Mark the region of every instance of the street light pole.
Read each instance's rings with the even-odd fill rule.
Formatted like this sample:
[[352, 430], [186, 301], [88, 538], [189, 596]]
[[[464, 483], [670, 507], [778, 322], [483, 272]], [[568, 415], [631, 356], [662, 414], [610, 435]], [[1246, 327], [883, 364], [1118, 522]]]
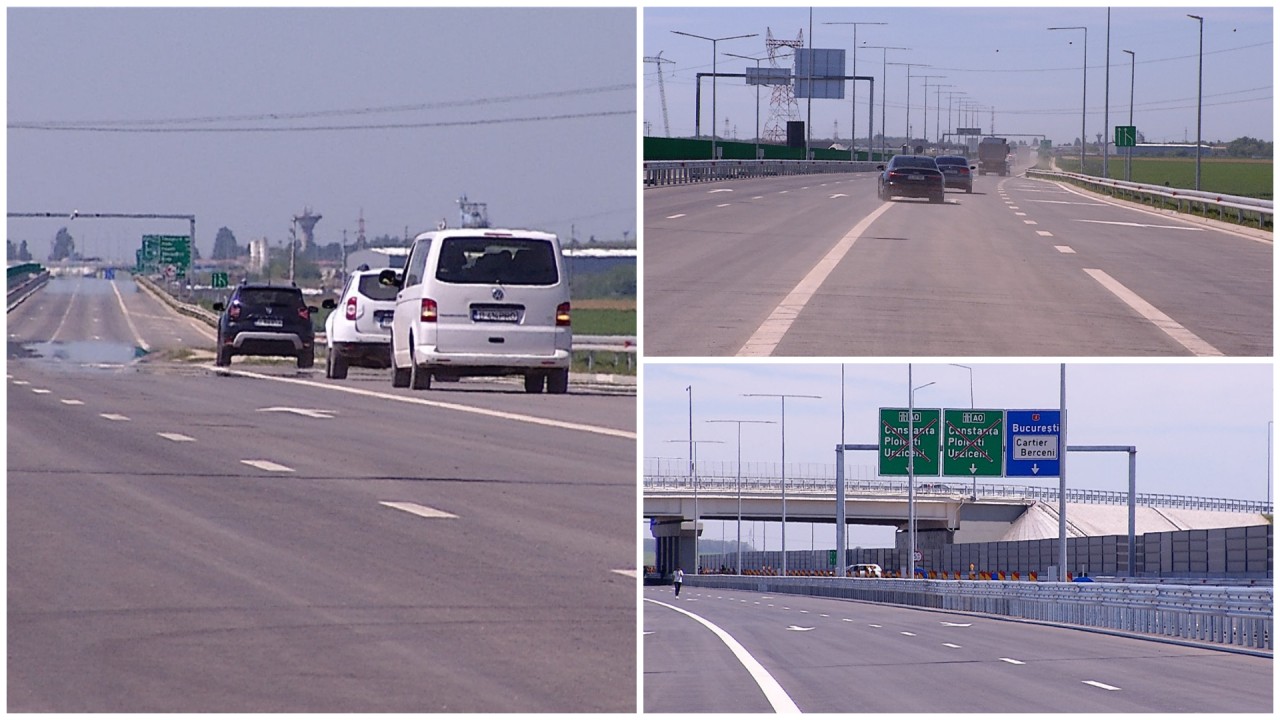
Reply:
[[[910, 48], [883, 46], [864, 46], [865, 49], [882, 49], [882, 73], [881, 77], [882, 93], [882, 111], [881, 134], [882, 138], [881, 149], [881, 161], [884, 161], [887, 148], [886, 127], [887, 73], [887, 50], [910, 50]], [[870, 158], [870, 147], [869, 149], [869, 160]]]
[[[1136, 64], [1136, 56], [1133, 50], [1122, 50], [1122, 52], [1131, 55], [1131, 91], [1130, 96], [1129, 119], [1128, 125], [1134, 128], [1134, 120], [1133, 116], [1134, 108], [1134, 84]], [[1126, 148], [1125, 171], [1125, 182], [1130, 181], [1131, 177], [1131, 166], [1132, 146]], [[1136, 129], [1135, 131], [1135, 143], [1136, 141]]]
[[946, 76], [926, 76], [918, 76], [925, 80], [924, 85], [924, 103], [922, 115], [924, 119], [923, 123], [922, 138], [927, 146], [928, 142], [927, 123], [927, 107], [928, 79], [945, 79]]
[[695, 440], [691, 438], [687, 440], [668, 440], [667, 442], [689, 443], [690, 459], [690, 474], [693, 487], [693, 520], [695, 575], [700, 573], [699, 529], [700, 517], [699, 506], [699, 485], [696, 472], [696, 445], [707, 443], [720, 443], [724, 441], [712, 440]]
[[911, 67], [930, 67], [930, 65], [917, 63], [888, 63], [907, 67], [907, 82], [906, 105], [906, 117], [905, 124], [906, 126], [905, 139], [909, 146], [911, 141], [910, 122], [910, 93]]
[[717, 74], [716, 70], [717, 48], [717, 43], [724, 40], [737, 39], [757, 36], [758, 34], [741, 35], [717, 38], [712, 38], [681, 31], [673, 30], [673, 33], [710, 41], [713, 47], [712, 98], [712, 161], [717, 160], [716, 143], [717, 143], [716, 126], [717, 119], [716, 114], [716, 86]]
[[909, 362], [908, 369], [909, 402], [908, 419], [908, 477], [909, 481], [908, 490], [908, 550], [909, 574], [905, 576], [914, 580], [915, 573], [916, 533], [915, 491], [914, 458], [916, 454], [916, 443], [914, 417], [915, 408], [914, 397], [915, 391], [936, 383], [930, 382], [917, 387], [912, 387], [912, 366]]
[[936, 133], [936, 143], [941, 145], [943, 136], [941, 128], [942, 127], [940, 119], [941, 101], [942, 88], [947, 87], [954, 87], [954, 84], [940, 84], [935, 86], [936, 90], [935, 97], [936, 101], [935, 118], [935, 124], [937, 128]]
[[786, 485], [785, 474], [786, 470], [785, 461], [785, 407], [787, 398], [821, 399], [822, 396], [791, 394], [744, 393], [743, 397], [773, 397], [781, 399], [781, 450], [782, 454], [781, 475], [781, 497], [782, 521], [781, 525], [782, 551], [782, 559], [781, 564], [782, 576], [785, 577], [787, 572], [786, 543]]
[[[759, 146], [760, 134], [759, 111], [760, 104], [759, 87], [759, 78], [757, 77], [756, 91], [755, 142], [755, 159], [760, 160], [760, 150]], [[760, 63], [763, 59], [752, 58], [747, 56], [725, 53], [727, 56], [754, 61], [756, 64], [759, 73]]]
[[1197, 141], [1196, 150], [1195, 191], [1201, 191], [1201, 182], [1202, 108], [1203, 71], [1203, 17], [1189, 14], [1187, 16], [1199, 22], [1199, 58], [1198, 81], [1197, 110]]
[[[825, 22], [824, 25], [852, 25], [854, 29], [852, 59], [852, 76], [857, 77], [856, 60], [856, 53], [858, 48], [857, 39], [857, 25], [887, 25], [883, 22]], [[856, 90], [851, 90], [851, 120], [850, 133], [851, 141], [850, 146], [850, 161], [856, 161]], [[869, 145], [868, 151], [870, 160], [871, 149]], [[852, 84], [856, 89], [856, 79]]]
[[1087, 99], [1087, 27], [1083, 26], [1070, 26], [1066, 27], [1052, 27], [1047, 29], [1052, 31], [1057, 30], [1080, 30], [1084, 31], [1084, 41], [1083, 52], [1084, 56], [1082, 72], [1083, 76], [1082, 87], [1082, 120], [1080, 140], [1081, 144], [1080, 167], [1080, 173], [1084, 175], [1085, 149], [1087, 141], [1085, 126], [1086, 126]]
[[742, 506], [741, 471], [741, 427], [743, 423], [774, 424], [773, 421], [751, 420], [708, 420], [707, 423], [735, 423], [737, 427], [737, 463], [736, 467], [737, 513], [737, 548], [736, 575], [742, 575], [741, 540]]

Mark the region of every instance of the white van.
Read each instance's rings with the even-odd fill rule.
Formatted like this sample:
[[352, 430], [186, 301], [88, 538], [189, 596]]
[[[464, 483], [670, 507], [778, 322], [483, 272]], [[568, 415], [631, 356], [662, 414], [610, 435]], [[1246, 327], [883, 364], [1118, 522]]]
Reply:
[[395, 270], [384, 270], [379, 277], [381, 283], [398, 287], [392, 326], [391, 366], [394, 386], [429, 390], [432, 380], [451, 381], [461, 377], [523, 375], [525, 392], [567, 393], [572, 344], [569, 285], [557, 235], [535, 231], [480, 228], [440, 230], [419, 234], [414, 241], [401, 278]]

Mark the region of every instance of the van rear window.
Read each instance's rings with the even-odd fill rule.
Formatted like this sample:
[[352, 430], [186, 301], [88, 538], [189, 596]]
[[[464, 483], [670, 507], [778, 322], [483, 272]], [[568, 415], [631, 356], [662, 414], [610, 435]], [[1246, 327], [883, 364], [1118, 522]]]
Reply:
[[359, 280], [359, 292], [372, 300], [381, 301], [396, 300], [398, 289], [394, 286], [380, 284], [378, 276], [370, 274], [361, 276]]
[[461, 284], [498, 284], [548, 286], [557, 284], [559, 280], [554, 247], [550, 241], [528, 238], [452, 237], [443, 240], [437, 265], [436, 278], [445, 282]]

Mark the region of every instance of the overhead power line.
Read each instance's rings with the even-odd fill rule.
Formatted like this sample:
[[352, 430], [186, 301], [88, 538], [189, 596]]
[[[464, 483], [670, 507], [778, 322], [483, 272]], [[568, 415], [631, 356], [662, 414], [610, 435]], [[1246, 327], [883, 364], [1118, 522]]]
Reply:
[[492, 119], [475, 119], [451, 121], [391, 123], [349, 125], [226, 127], [132, 127], [49, 124], [33, 123], [10, 123], [7, 127], [11, 130], [32, 130], [70, 132], [136, 133], [241, 133], [338, 131], [433, 128], [525, 123], [630, 115], [635, 115], [636, 110], [617, 110], [593, 112]]

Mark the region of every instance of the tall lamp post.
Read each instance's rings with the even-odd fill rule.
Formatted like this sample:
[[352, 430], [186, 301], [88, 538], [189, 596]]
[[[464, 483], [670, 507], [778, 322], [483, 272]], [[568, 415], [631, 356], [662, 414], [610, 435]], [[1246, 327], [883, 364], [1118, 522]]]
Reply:
[[941, 120], [941, 96], [943, 93], [942, 88], [955, 86], [952, 84], [938, 84], [934, 86], [936, 89], [935, 95], [936, 103], [935, 115], [936, 135], [936, 143], [941, 145], [943, 136]]
[[[760, 135], [759, 112], [759, 104], [760, 100], [759, 91], [759, 85], [757, 81], [756, 87], [755, 146], [755, 159], [760, 160], [760, 154], [759, 143]], [[753, 61], [756, 63], [757, 69], [759, 72], [760, 63], [764, 58], [752, 58], [747, 56], [730, 53], [725, 53], [726, 56]]]
[[[1134, 127], [1134, 120], [1133, 116], [1134, 108], [1134, 83], [1136, 63], [1136, 56], [1133, 50], [1122, 50], [1122, 52], [1131, 55], [1131, 86], [1129, 116], [1128, 126]], [[1131, 177], [1131, 166], [1132, 146], [1126, 148], [1125, 171], [1125, 182], [1130, 181]], [[1135, 133], [1135, 142], [1136, 140], [1136, 131]]]
[[924, 79], [924, 102], [922, 116], [923, 114], [923, 123], [922, 138], [927, 146], [928, 143], [927, 122], [927, 100], [929, 83], [928, 82], [929, 79], [945, 79], [947, 76], [935, 76], [926, 75], [922, 76], [917, 76]]
[[713, 49], [712, 96], [712, 160], [718, 160], [716, 150], [716, 86], [717, 74], [716, 70], [717, 44], [720, 41], [753, 37], [759, 34], [753, 34], [714, 38], [707, 37], [686, 32], [673, 30], [673, 33], [709, 41], [712, 43]]
[[1083, 76], [1082, 87], [1082, 120], [1080, 140], [1081, 144], [1080, 167], [1080, 173], [1084, 175], [1085, 149], [1087, 141], [1085, 128], [1086, 120], [1087, 98], [1087, 27], [1083, 26], [1069, 26], [1065, 27], [1052, 27], [1047, 29], [1051, 31], [1062, 30], [1082, 30], [1084, 33], [1084, 39], [1082, 71]]
[[1203, 17], [1189, 14], [1186, 17], [1197, 20], [1199, 24], [1199, 56], [1197, 110], [1197, 135], [1195, 181], [1195, 191], [1201, 191], [1201, 156], [1202, 134], [1201, 136], [1203, 73]]
[[886, 126], [887, 73], [887, 52], [890, 50], [910, 50], [910, 48], [883, 46], [865, 46], [864, 44], [863, 49], [882, 49], [882, 71], [881, 80], [882, 90], [881, 147], [881, 161], [884, 161], [884, 157], [887, 149]]
[[700, 514], [698, 509], [699, 491], [696, 469], [696, 449], [698, 444], [713, 443], [718, 444], [724, 442], [717, 440], [685, 440], [668, 440], [667, 442], [689, 443], [690, 449], [690, 458], [691, 478], [694, 493], [693, 520], [694, 548], [695, 563], [694, 574], [700, 574], [699, 531]]
[[782, 550], [782, 561], [781, 568], [783, 578], [787, 572], [786, 547], [786, 511], [785, 448], [785, 413], [786, 399], [791, 398], [820, 399], [822, 396], [794, 394], [744, 393], [743, 397], [769, 397], [781, 399], [781, 450], [782, 454], [781, 475], [781, 498], [782, 520], [781, 526]]
[[905, 138], [909, 146], [911, 140], [910, 125], [910, 93], [911, 67], [930, 67], [929, 65], [918, 63], [888, 63], [890, 64], [907, 67], [907, 83], [906, 106], [906, 116], [905, 125], [906, 129]]
[[772, 421], [754, 420], [726, 420], [708, 420], [707, 423], [733, 423], [737, 425], [737, 455], [736, 476], [737, 504], [737, 548], [736, 575], [742, 575], [741, 541], [742, 505], [741, 470], [741, 427], [744, 423], [767, 424], [776, 424]]
[[[856, 60], [856, 55], [858, 47], [857, 40], [857, 25], [888, 25], [884, 22], [825, 22], [824, 25], [850, 25], [854, 26], [852, 61], [852, 75], [857, 77]], [[850, 161], [856, 161], [856, 91], [851, 91], [851, 118], [850, 135], [851, 139], [850, 150], [851, 154]], [[869, 145], [868, 152], [868, 159], [870, 160], [871, 149]]]
[[914, 458], [917, 453], [915, 445], [914, 411], [915, 407], [914, 396], [916, 391], [934, 384], [932, 381], [920, 386], [912, 387], [912, 367], [909, 363], [909, 380], [908, 384], [910, 388], [908, 418], [908, 471], [909, 487], [908, 538], [909, 552], [908, 556], [909, 566], [909, 578], [915, 578], [916, 533], [915, 490]]

